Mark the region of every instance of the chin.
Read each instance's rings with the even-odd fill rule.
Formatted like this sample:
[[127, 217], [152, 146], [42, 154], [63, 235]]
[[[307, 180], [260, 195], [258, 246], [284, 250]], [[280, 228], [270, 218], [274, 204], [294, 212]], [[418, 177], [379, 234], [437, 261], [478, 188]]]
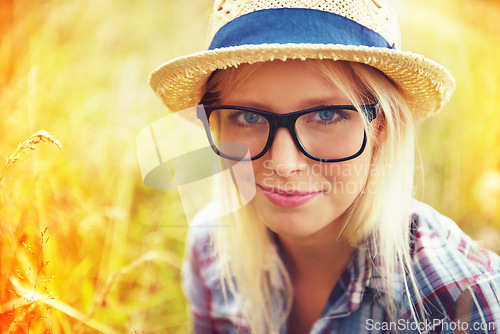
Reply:
[[322, 222], [315, 219], [311, 219], [310, 215], [305, 215], [295, 212], [282, 212], [273, 214], [261, 216], [265, 225], [273, 232], [281, 236], [291, 238], [304, 238], [315, 234], [322, 230], [326, 226], [330, 223], [326, 221]]
[[266, 226], [272, 231], [281, 237], [296, 239], [304, 238], [314, 234], [314, 232], [299, 226], [292, 227], [288, 226], [276, 226], [268, 224]]
[[285, 208], [272, 204], [262, 193], [258, 191], [251, 204], [261, 221], [273, 232], [281, 236], [293, 238], [301, 238], [311, 236], [323, 231], [329, 226], [335, 223], [340, 215], [333, 210], [334, 205], [331, 205], [327, 211], [320, 198], [315, 201], [310, 202], [298, 207], [290, 208]]

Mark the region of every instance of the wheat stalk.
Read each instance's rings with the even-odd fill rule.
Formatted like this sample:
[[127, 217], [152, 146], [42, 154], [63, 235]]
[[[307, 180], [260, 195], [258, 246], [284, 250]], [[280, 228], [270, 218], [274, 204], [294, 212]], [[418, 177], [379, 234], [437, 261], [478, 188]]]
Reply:
[[49, 142], [55, 144], [61, 151], [61, 143], [57, 140], [47, 132], [43, 130], [40, 130], [34, 134], [24, 141], [23, 143], [19, 144], [15, 152], [6, 160], [5, 167], [7, 167], [14, 163], [24, 154], [30, 150], [36, 150], [35, 145], [44, 142]]
[[43, 142], [48, 142], [53, 144], [57, 146], [60, 151], [62, 147], [59, 141], [56, 139], [46, 131], [42, 130], [39, 130], [28, 138], [23, 143], [19, 144], [15, 152], [8, 158], [6, 160], [4, 168], [4, 172], [0, 176], [0, 181], [2, 180], [3, 174], [8, 167], [18, 161], [21, 156], [27, 152], [32, 150], [36, 150], [36, 146], [34, 146]]

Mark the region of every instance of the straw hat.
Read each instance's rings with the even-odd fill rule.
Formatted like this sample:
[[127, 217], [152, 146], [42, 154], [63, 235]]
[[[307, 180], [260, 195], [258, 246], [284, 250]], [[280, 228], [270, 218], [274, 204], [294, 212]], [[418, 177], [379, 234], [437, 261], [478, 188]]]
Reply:
[[435, 62], [420, 55], [400, 49], [400, 31], [396, 13], [382, 0], [216, 0], [209, 25], [209, 37], [210, 45], [208, 50], [177, 58], [163, 64], [150, 74], [150, 85], [173, 112], [198, 104], [203, 94], [205, 83], [213, 71], [245, 63], [254, 63], [282, 59], [327, 59], [351, 61], [367, 64], [385, 73], [404, 93], [415, 119], [421, 119], [440, 111], [455, 90], [455, 83], [451, 74], [443, 67]]

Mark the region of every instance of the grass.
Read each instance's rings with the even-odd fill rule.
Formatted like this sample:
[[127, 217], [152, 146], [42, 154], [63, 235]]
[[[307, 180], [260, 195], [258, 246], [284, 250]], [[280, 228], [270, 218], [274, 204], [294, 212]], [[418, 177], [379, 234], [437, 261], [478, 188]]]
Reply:
[[[186, 229], [175, 227], [186, 223], [177, 192], [147, 189], [142, 183], [136, 157], [135, 136], [144, 127], [167, 112], [147, 85], [148, 73], [165, 60], [202, 49], [211, 1], [193, 0], [188, 2], [154, 0], [146, 2], [103, 1], [19, 0], [3, 2], [0, 8], [0, 110], [2, 117], [0, 150], [7, 162], [0, 183], [0, 332], [33, 333], [184, 333], [189, 331], [187, 308], [180, 286], [180, 269]], [[447, 66], [457, 79], [457, 91], [441, 115], [419, 125], [418, 132], [424, 172], [418, 196], [458, 222], [462, 228], [491, 247], [498, 247], [495, 237], [489, 245], [487, 236], [498, 235], [500, 220], [500, 155], [498, 149], [500, 129], [500, 113], [496, 112], [500, 94], [498, 28], [486, 18], [500, 12], [495, 2], [460, 0], [461, 7], [451, 0], [430, 1], [405, 1], [401, 9], [404, 39], [403, 46], [429, 56]]]
[[8, 167], [17, 162], [21, 156], [31, 150], [36, 150], [36, 145], [43, 142], [49, 142], [55, 144], [61, 151], [61, 144], [55, 139], [46, 131], [41, 130], [36, 132], [36, 133], [32, 135], [22, 143], [19, 144], [15, 152], [6, 160], [3, 173], [0, 176], [0, 182], [2, 179], [4, 174]]

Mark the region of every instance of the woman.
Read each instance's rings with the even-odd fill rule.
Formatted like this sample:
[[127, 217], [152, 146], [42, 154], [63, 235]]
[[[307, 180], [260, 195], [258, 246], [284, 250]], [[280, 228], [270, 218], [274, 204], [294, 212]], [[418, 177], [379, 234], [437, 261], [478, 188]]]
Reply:
[[[223, 161], [243, 161], [253, 169], [255, 196], [243, 209], [219, 219], [231, 227], [192, 229], [188, 239], [188, 252], [183, 271], [184, 288], [191, 305], [195, 332], [307, 333], [412, 332], [418, 333], [495, 332], [495, 322], [500, 319], [498, 295], [500, 260], [497, 255], [479, 248], [452, 222], [429, 207], [412, 199], [414, 122], [439, 111], [454, 91], [454, 80], [446, 69], [420, 55], [399, 51], [399, 29], [395, 15], [383, 1], [311, 1], [217, 0], [211, 20], [211, 44], [209, 50], [167, 62], [152, 73], [150, 83], [169, 108], [175, 111], [199, 104], [198, 117], [205, 127], [210, 145]], [[197, 217], [197, 224], [204, 224], [204, 216], [203, 210]]]

